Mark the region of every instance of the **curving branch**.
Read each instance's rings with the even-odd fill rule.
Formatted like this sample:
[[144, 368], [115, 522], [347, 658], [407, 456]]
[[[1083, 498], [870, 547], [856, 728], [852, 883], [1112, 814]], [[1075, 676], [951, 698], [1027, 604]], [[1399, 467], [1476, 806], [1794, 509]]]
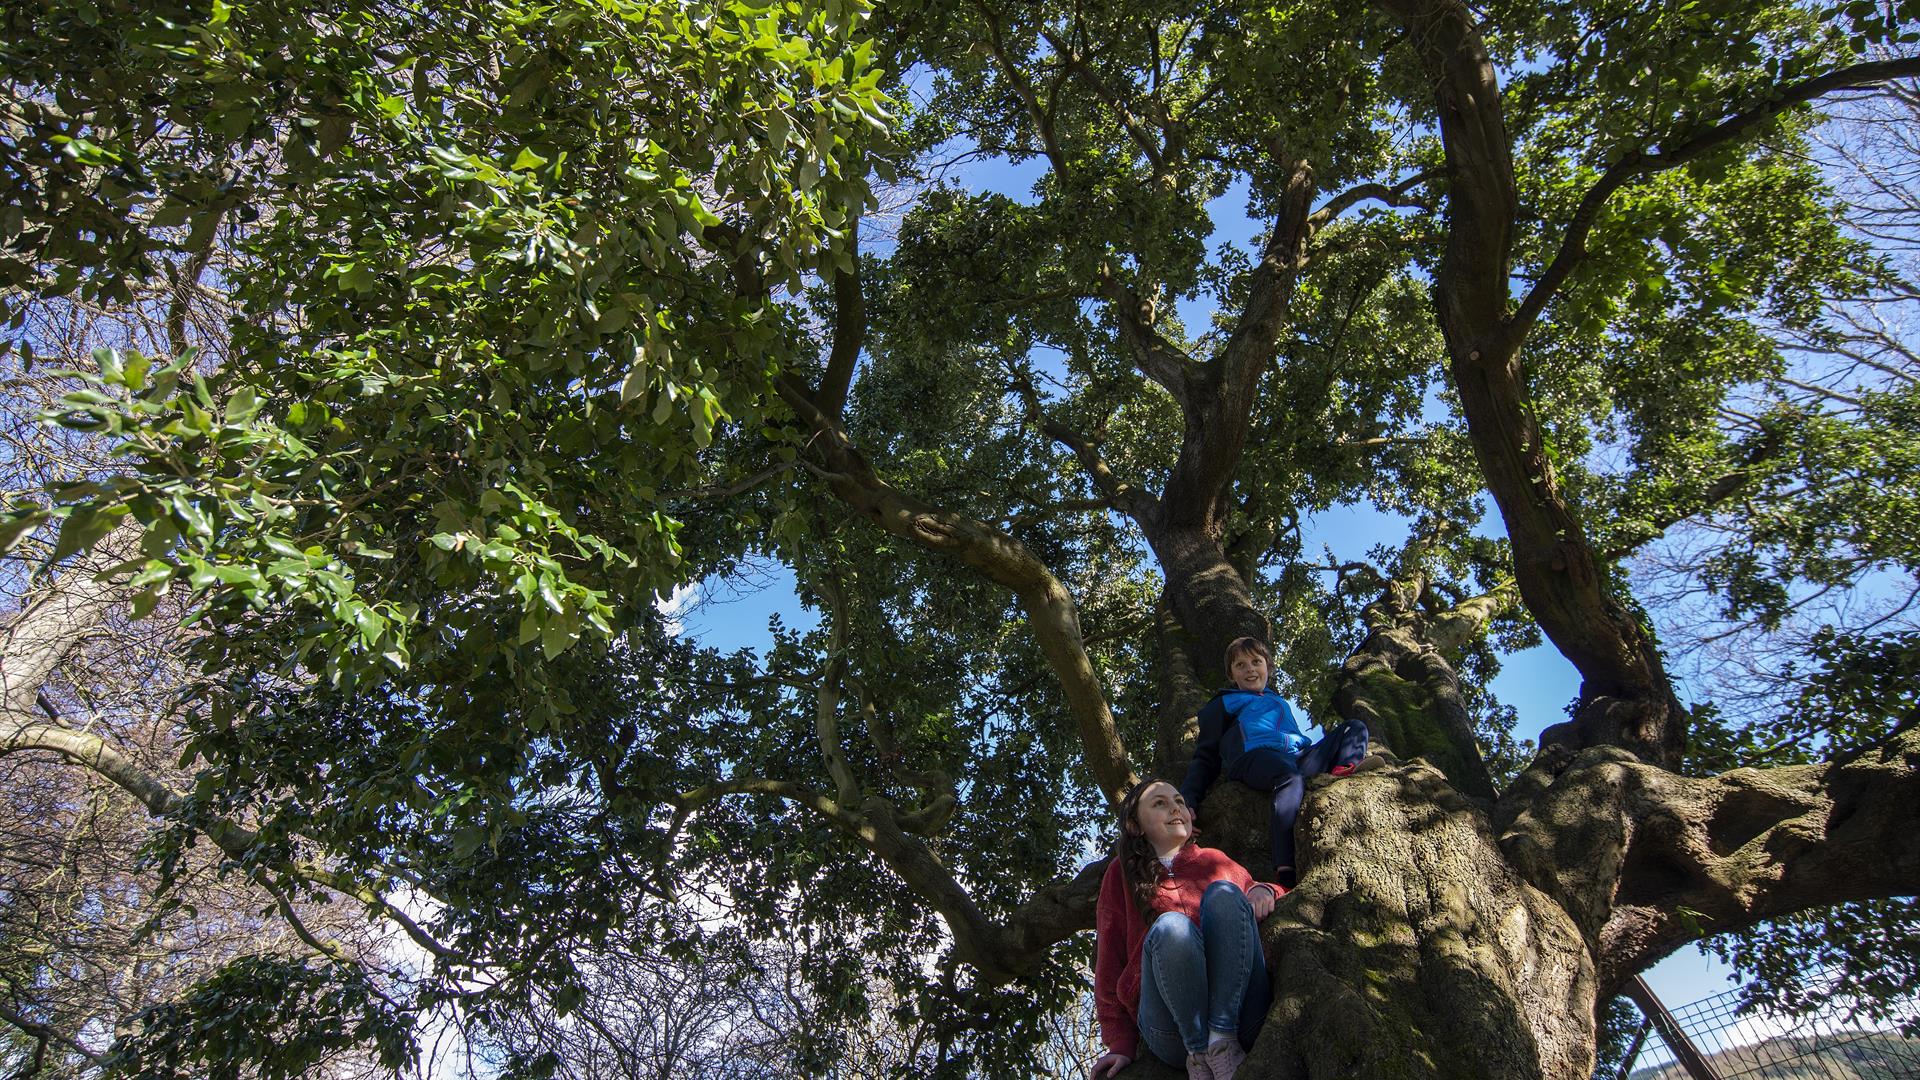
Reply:
[[35, 1040], [36, 1046], [32, 1061], [22, 1073], [16, 1074], [21, 1077], [30, 1077], [37, 1074], [43, 1066], [46, 1047], [49, 1042], [56, 1042], [81, 1056], [96, 1067], [104, 1067], [107, 1063], [106, 1057], [91, 1050], [83, 1044], [64, 1034], [51, 1025], [30, 1018], [5, 1005], [0, 1005], [0, 1020], [5, 1022], [23, 1032]]
[[1102, 506], [1117, 509], [1138, 521], [1148, 521], [1158, 510], [1158, 501], [1151, 493], [1135, 484], [1121, 479], [1115, 474], [1094, 440], [1075, 429], [1048, 417], [1031, 380], [1021, 377], [1012, 384], [1012, 390], [1022, 398], [1029, 421], [1045, 435], [1072, 451], [1101, 497], [1086, 507]]
[[775, 384], [785, 403], [815, 431], [812, 445], [826, 463], [816, 469], [837, 497], [882, 529], [926, 549], [952, 557], [1012, 591], [1026, 613], [1033, 637], [1061, 685], [1093, 778], [1101, 790], [1116, 804], [1135, 779], [1101, 683], [1086, 650], [1074, 597], [1037, 556], [1016, 538], [972, 517], [932, 505], [882, 480], [836, 422], [812, 405], [812, 395], [783, 376]]
[[[0, 740], [0, 757], [27, 751], [52, 752], [97, 774], [136, 799], [157, 820], [190, 820], [195, 828], [235, 861], [248, 861], [258, 836], [251, 830], [222, 818], [203, 819], [181, 813], [187, 800], [167, 785], [165, 781], [99, 736], [54, 723], [18, 723], [12, 717]], [[319, 885], [359, 901], [395, 922], [420, 946], [442, 960], [458, 960], [458, 954], [436, 940], [378, 890], [345, 874], [309, 863], [290, 863], [272, 868], [284, 878]]]
[[973, 967], [987, 984], [999, 984], [1032, 972], [1042, 960], [1047, 947], [1091, 926], [1104, 860], [1067, 879], [1044, 886], [1006, 921], [991, 920], [977, 905], [960, 882], [923, 841], [908, 833], [885, 799], [870, 799], [857, 811], [798, 783], [767, 778], [737, 778], [692, 789], [675, 797], [668, 842], [700, 807], [726, 796], [744, 794], [772, 796], [819, 813], [827, 822], [877, 856], [909, 887], [928, 902], [952, 931], [956, 958]]
[[1014, 63], [1005, 41], [1000, 19], [994, 10], [977, 0], [973, 6], [987, 24], [988, 29], [987, 48], [1032, 119], [1041, 138], [1043, 149], [1055, 174], [1063, 178], [1068, 175], [1067, 158], [1059, 142], [1051, 108], [1042, 105], [1037, 90]]
[[1920, 804], [1920, 732], [1908, 730], [1845, 762], [1733, 771], [1709, 778], [1688, 778], [1634, 760], [1613, 747], [1591, 748], [1564, 762], [1559, 776], [1524, 793], [1516, 784], [1517, 807], [1499, 842], [1514, 864], [1559, 900], [1589, 939], [1598, 960], [1603, 993], [1616, 992], [1633, 974], [1688, 942], [1814, 908], [1848, 901], [1910, 895], [1920, 890], [1920, 830], [1913, 829], [1913, 807]]
[[1769, 88], [1765, 100], [1673, 146], [1654, 150], [1638, 148], [1617, 159], [1583, 195], [1555, 254], [1510, 321], [1511, 332], [1517, 339], [1523, 337], [1586, 254], [1585, 241], [1610, 196], [1633, 180], [1691, 162], [1750, 133], [1790, 109], [1835, 92], [1879, 86], [1898, 79], [1920, 75], [1920, 57], [1903, 57], [1851, 65], [1783, 87]]
[[1421, 199], [1407, 197], [1409, 192], [1444, 175], [1444, 170], [1428, 168], [1397, 184], [1365, 183], [1356, 185], [1334, 197], [1309, 217], [1310, 228], [1316, 232], [1359, 203], [1368, 200], [1377, 200], [1391, 207], [1431, 209], [1429, 204]]

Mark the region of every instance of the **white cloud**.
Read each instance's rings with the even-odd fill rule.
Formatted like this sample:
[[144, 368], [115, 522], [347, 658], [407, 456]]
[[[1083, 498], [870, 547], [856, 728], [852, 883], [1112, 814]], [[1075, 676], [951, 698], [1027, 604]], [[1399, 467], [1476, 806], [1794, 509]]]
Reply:
[[685, 632], [684, 615], [700, 600], [700, 583], [694, 582], [676, 587], [670, 596], [655, 602], [655, 607], [666, 620], [665, 629], [669, 635], [677, 637]]

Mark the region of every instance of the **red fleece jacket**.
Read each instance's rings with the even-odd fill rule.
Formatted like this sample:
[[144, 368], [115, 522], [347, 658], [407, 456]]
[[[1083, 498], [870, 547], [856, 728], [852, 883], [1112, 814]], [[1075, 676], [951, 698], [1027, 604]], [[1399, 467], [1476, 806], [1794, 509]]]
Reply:
[[[1119, 859], [1111, 861], [1104, 877], [1096, 913], [1097, 937], [1095, 973], [1096, 1014], [1107, 1051], [1135, 1058], [1138, 1047], [1137, 1015], [1140, 995], [1142, 948], [1148, 925], [1141, 917], [1129, 891]], [[1223, 852], [1189, 843], [1176, 854], [1171, 870], [1161, 881], [1152, 905], [1154, 917], [1176, 910], [1198, 921], [1200, 903], [1207, 887], [1217, 880], [1231, 881], [1247, 892], [1256, 884], [1246, 870]]]

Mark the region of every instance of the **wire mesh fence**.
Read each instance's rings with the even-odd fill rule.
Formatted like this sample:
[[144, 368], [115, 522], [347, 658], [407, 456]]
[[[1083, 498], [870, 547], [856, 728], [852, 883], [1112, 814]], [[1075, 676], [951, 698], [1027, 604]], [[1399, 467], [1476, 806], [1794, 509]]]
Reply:
[[[1714, 1080], [1920, 1080], [1920, 1039], [1906, 1037], [1901, 1031], [1920, 1027], [1920, 1000], [1908, 999], [1895, 1003], [1890, 1013], [1870, 1021], [1855, 1016], [1844, 1003], [1800, 1016], [1744, 1007], [1744, 992], [1736, 989], [1668, 1010], [1674, 1022], [1698, 1051], [1697, 1061]], [[1627, 1059], [1616, 1075], [1620, 1080], [1688, 1080], [1690, 1074], [1652, 1020], [1644, 1022]]]

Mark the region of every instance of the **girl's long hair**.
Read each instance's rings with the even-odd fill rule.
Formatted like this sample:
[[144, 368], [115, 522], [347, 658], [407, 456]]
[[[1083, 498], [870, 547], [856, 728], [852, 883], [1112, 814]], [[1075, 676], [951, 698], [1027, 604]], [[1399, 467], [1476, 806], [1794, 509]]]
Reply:
[[1123, 799], [1119, 808], [1119, 834], [1113, 857], [1119, 861], [1128, 890], [1143, 921], [1151, 925], [1155, 917], [1152, 905], [1161, 881], [1169, 873], [1136, 820], [1137, 810], [1145, 791], [1154, 784], [1163, 783], [1176, 787], [1169, 781], [1156, 777], [1147, 777], [1134, 786]]

